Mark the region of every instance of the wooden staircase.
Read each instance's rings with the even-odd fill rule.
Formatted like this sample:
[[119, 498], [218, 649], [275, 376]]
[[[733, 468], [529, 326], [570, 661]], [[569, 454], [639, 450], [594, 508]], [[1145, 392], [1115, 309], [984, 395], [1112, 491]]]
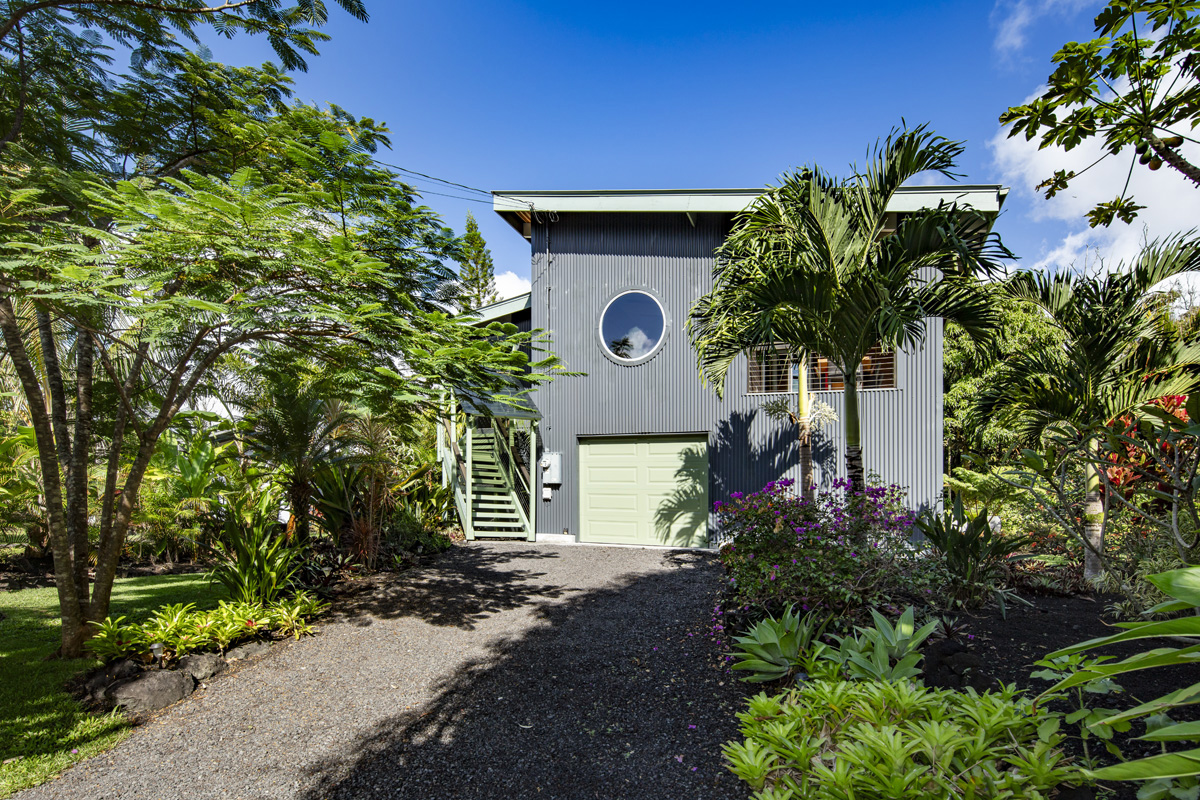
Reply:
[[527, 528], [519, 513], [511, 490], [496, 455], [494, 442], [490, 437], [480, 436], [473, 441], [471, 471], [471, 523], [475, 537], [527, 538]]

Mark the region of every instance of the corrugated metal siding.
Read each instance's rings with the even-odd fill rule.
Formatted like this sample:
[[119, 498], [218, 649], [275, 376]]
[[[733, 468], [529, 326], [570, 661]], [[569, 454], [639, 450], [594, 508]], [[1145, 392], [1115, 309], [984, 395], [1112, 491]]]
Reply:
[[[540, 439], [543, 450], [563, 453], [563, 483], [550, 501], [541, 501], [537, 517], [538, 533], [578, 533], [578, 442], [582, 437], [670, 433], [709, 433], [710, 499], [724, 499], [733, 491], [755, 491], [771, 479], [799, 477], [794, 425], [768, 420], [757, 408], [773, 395], [745, 395], [747, 376], [744, 356], [732, 366], [723, 400], [701, 384], [684, 325], [693, 302], [711, 288], [712, 253], [728, 231], [728, 218], [722, 215], [694, 215], [695, 225], [684, 214], [563, 214], [553, 221], [544, 218], [532, 227], [532, 324], [549, 332], [555, 350], [568, 369], [587, 373], [585, 377], [561, 378], [535, 391], [534, 401], [541, 412]], [[941, 320], [930, 320], [926, 347], [914, 354], [897, 353], [897, 390], [862, 392], [863, 443], [867, 468], [888, 482], [908, 487], [914, 507], [936, 503], [941, 491], [942, 439]], [[617, 294], [632, 288], [653, 293], [667, 313], [666, 344], [648, 361], [632, 367], [614, 363], [603, 354], [597, 331], [601, 309]], [[819, 480], [824, 486], [844, 473], [841, 421], [821, 430], [813, 450]], [[840, 414], [843, 403], [840, 391], [818, 394]]]

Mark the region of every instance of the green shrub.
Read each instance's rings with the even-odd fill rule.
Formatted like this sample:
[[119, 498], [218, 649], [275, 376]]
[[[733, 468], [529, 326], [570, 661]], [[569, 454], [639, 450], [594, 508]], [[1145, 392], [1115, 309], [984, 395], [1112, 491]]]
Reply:
[[329, 606], [302, 592], [267, 606], [257, 603], [221, 601], [216, 609], [197, 611], [192, 604], [163, 606], [142, 624], [123, 623], [125, 617], [109, 618], [95, 625], [97, 629], [87, 646], [101, 660], [108, 661], [123, 657], [148, 658], [154, 643], [162, 644], [164, 661], [169, 662], [193, 651], [214, 649], [223, 651], [238, 642], [272, 633], [297, 637], [314, 632], [309, 621]]
[[209, 575], [224, 585], [232, 598], [240, 602], [270, 604], [277, 598], [300, 567], [301, 546], [290, 541], [279, 529], [279, 524], [267, 515], [242, 513], [239, 507], [227, 515], [224, 533], [215, 552], [217, 561]]
[[795, 612], [795, 606], [790, 606], [779, 619], [770, 616], [759, 622], [742, 636], [734, 638], [733, 646], [734, 670], [752, 672], [741, 680], [749, 682], [777, 681], [791, 678], [799, 666], [804, 654], [810, 650], [824, 632], [829, 620], [810, 613], [800, 617]]
[[924, 688], [909, 682], [840, 682], [816, 681], [772, 698], [760, 693], [749, 701], [747, 711], [738, 715], [745, 741], [725, 744], [724, 753], [729, 768], [755, 790], [757, 800], [848, 800], [852, 798], [902, 798], [906, 800], [944, 800], [949, 797], [1042, 800], [1061, 784], [1081, 781], [1081, 774], [1067, 762], [1058, 747], [1061, 735], [1042, 726], [1045, 718], [1012, 688], [981, 694]]
[[721, 610], [727, 619], [717, 625], [751, 623], [769, 614], [779, 614], [790, 605], [837, 614], [862, 607], [878, 605], [897, 597], [924, 598], [941, 579], [940, 565], [916, 549], [911, 542], [912, 513], [904, 505], [904, 494], [896, 487], [869, 487], [861, 493], [848, 495], [843, 483], [811, 502], [793, 495], [789, 479], [767, 484], [762, 491], [746, 495], [734, 493], [729, 501], [714, 504], [720, 534], [729, 541], [721, 548], [721, 559], [730, 579]]
[[1003, 577], [1003, 570], [1012, 556], [1032, 542], [1028, 536], [1006, 536], [992, 529], [988, 508], [984, 506], [977, 514], [969, 515], [964, 511], [961, 497], [956, 496], [951, 507], [942, 515], [925, 512], [917, 517], [916, 526], [944, 561], [949, 577], [944, 593], [948, 605], [972, 606], [978, 604], [998, 587]]
[[[1162, 744], [1162, 754], [1105, 767], [1089, 774], [1097, 780], [1144, 781], [1138, 796], [1144, 800], [1195, 796], [1200, 785], [1200, 748], [1168, 752], [1168, 743], [1200, 743], [1200, 722], [1176, 722], [1169, 715], [1173, 710], [1200, 702], [1200, 682], [1179, 689], [1120, 713], [1102, 713], [1089, 725], [1091, 732], [1107, 742], [1113, 731], [1120, 731], [1137, 719], [1145, 723], [1146, 734], [1138, 738]], [[1200, 637], [1200, 618], [1195, 612], [1200, 606], [1200, 567], [1189, 567], [1149, 576], [1149, 580], [1170, 599], [1148, 610], [1153, 614], [1192, 612], [1174, 619], [1118, 623], [1119, 633], [1091, 640], [1051, 653], [1046, 657], [1053, 663], [1084, 651], [1122, 642], [1151, 638], [1172, 637]], [[1194, 667], [1200, 660], [1200, 644], [1191, 644], [1181, 647], [1158, 647], [1115, 662], [1099, 659], [1086, 662], [1044, 693], [1039, 699], [1054, 697], [1068, 690], [1091, 685], [1131, 672], [1149, 668], [1186, 665]]]

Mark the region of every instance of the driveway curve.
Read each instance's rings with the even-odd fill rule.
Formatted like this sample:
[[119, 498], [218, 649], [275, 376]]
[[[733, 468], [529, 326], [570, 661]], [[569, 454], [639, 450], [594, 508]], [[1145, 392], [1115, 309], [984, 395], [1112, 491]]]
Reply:
[[320, 635], [272, 648], [139, 728], [116, 748], [75, 765], [56, 780], [15, 796], [24, 800], [48, 798], [302, 798], [463, 798], [745, 798], [749, 792], [720, 764], [720, 745], [737, 734], [735, 717], [745, 689], [720, 667], [720, 656], [705, 632], [721, 575], [713, 555], [695, 552], [503, 543], [474, 543], [453, 549], [430, 567], [356, 581], [320, 626]]

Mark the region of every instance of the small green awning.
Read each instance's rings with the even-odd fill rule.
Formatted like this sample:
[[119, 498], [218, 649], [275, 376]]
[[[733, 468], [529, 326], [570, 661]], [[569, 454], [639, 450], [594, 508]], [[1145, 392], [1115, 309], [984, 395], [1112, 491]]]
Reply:
[[499, 394], [511, 398], [510, 402], [460, 392], [457, 397], [465, 413], [474, 416], [482, 416], [508, 419], [539, 420], [543, 417], [533, 404], [529, 394], [521, 395], [515, 390], [507, 390]]

